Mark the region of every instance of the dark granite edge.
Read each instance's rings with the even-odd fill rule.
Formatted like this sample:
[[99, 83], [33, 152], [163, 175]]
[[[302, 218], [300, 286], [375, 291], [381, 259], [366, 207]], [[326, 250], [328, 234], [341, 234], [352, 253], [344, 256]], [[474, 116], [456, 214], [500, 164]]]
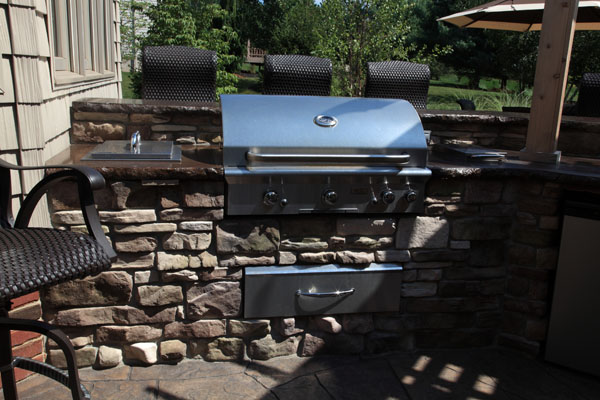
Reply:
[[544, 166], [543, 164], [532, 166], [508, 165], [488, 166], [484, 165], [472, 166], [464, 166], [445, 164], [439, 164], [434, 162], [427, 165], [432, 171], [432, 177], [461, 178], [513, 178], [542, 180], [550, 182], [574, 184], [593, 185], [599, 185], [600, 190], [600, 167], [597, 172], [587, 171], [580, 171], [569, 169], [556, 169], [551, 166]]

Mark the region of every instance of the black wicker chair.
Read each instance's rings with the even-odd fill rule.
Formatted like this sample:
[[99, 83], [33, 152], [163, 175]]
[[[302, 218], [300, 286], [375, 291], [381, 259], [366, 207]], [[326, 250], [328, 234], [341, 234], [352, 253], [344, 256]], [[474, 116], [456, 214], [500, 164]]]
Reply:
[[401, 61], [384, 61], [382, 62], [369, 62], [367, 68], [367, 77], [365, 93], [365, 97], [390, 98], [397, 98], [407, 100], [416, 108], [425, 109], [427, 104], [427, 97], [430, 80], [430, 70], [427, 65]]
[[216, 52], [183, 46], [148, 46], [143, 49], [142, 62], [142, 73], [143, 77], [142, 94], [142, 99], [196, 102], [210, 102], [215, 101], [216, 93], [216, 82], [217, 60]]
[[[10, 400], [17, 399], [14, 371], [16, 367], [43, 374], [70, 388], [73, 399], [90, 399], [89, 394], [79, 380], [73, 347], [67, 336], [56, 328], [44, 322], [22, 319], [9, 318], [8, 313], [12, 299], [55, 284], [90, 275], [109, 269], [116, 255], [103, 232], [93, 198], [93, 190], [104, 187], [104, 179], [100, 173], [91, 168], [74, 166], [19, 167], [0, 160], [0, 367], [4, 398]], [[72, 178], [77, 181], [81, 207], [89, 235], [46, 228], [26, 228], [37, 203], [49, 187], [56, 183]], [[64, 352], [68, 367], [66, 372], [45, 363], [12, 355], [10, 330], [28, 331], [40, 333], [55, 341]], [[33, 188], [23, 202], [16, 219], [12, 218], [10, 171], [42, 168], [62, 168], [57, 172], [48, 175]]]
[[263, 94], [272, 95], [300, 95], [329, 96], [330, 94], [332, 71], [332, 64], [330, 59], [299, 55], [266, 55], [264, 62], [264, 85]]
[[573, 115], [591, 117], [600, 117], [600, 73], [584, 73], [580, 81], [578, 99], [574, 109], [569, 113]]

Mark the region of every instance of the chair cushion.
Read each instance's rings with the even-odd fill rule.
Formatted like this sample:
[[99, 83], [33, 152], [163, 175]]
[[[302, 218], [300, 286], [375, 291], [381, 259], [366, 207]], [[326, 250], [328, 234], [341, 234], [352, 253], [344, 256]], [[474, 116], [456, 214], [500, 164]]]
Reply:
[[30, 228], [26, 229], [0, 229], [0, 308], [8, 300], [40, 289], [44, 287], [98, 273], [110, 268], [111, 264], [109, 257], [95, 240], [87, 235], [73, 232], [42, 228]]

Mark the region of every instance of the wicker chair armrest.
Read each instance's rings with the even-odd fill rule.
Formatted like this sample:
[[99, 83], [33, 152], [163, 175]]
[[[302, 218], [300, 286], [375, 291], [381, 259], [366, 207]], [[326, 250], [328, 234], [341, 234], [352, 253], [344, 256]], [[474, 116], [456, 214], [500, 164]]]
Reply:
[[[50, 187], [64, 180], [75, 179], [77, 183], [81, 210], [90, 236], [94, 238], [103, 248], [107, 254], [112, 259], [116, 258], [116, 254], [103, 231], [93, 197], [93, 191], [104, 188], [105, 184], [104, 178], [99, 172], [92, 168], [83, 166], [67, 165], [45, 166], [18, 166], [0, 159], [0, 212], [0, 225], [4, 227], [27, 228], [32, 214], [38, 202]], [[13, 224], [11, 204], [10, 170], [37, 170], [39, 169], [61, 169], [46, 176], [32, 188], [22, 203], [16, 219]]]

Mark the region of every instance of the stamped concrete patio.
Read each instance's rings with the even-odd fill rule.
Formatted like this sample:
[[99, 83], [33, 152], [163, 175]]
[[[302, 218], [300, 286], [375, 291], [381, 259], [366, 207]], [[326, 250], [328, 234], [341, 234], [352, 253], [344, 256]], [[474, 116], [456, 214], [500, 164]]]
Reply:
[[[103, 371], [87, 368], [81, 370], [81, 376], [93, 399], [108, 400], [112, 399], [145, 400], [165, 399], [172, 400], [195, 399], [271, 399], [275, 400], [294, 399], [310, 400], [333, 399], [411, 399], [480, 399], [533, 400], [540, 399], [591, 400], [600, 398], [600, 379], [519, 355], [509, 351], [494, 349], [477, 350], [441, 350], [420, 352], [412, 354], [390, 354], [376, 357], [336, 356], [310, 358], [282, 357], [267, 361], [207, 363], [203, 361], [189, 360], [176, 365], [159, 365], [148, 367], [124, 366]], [[34, 376], [18, 384], [22, 399], [69, 399], [70, 395], [65, 388], [43, 377]]]

